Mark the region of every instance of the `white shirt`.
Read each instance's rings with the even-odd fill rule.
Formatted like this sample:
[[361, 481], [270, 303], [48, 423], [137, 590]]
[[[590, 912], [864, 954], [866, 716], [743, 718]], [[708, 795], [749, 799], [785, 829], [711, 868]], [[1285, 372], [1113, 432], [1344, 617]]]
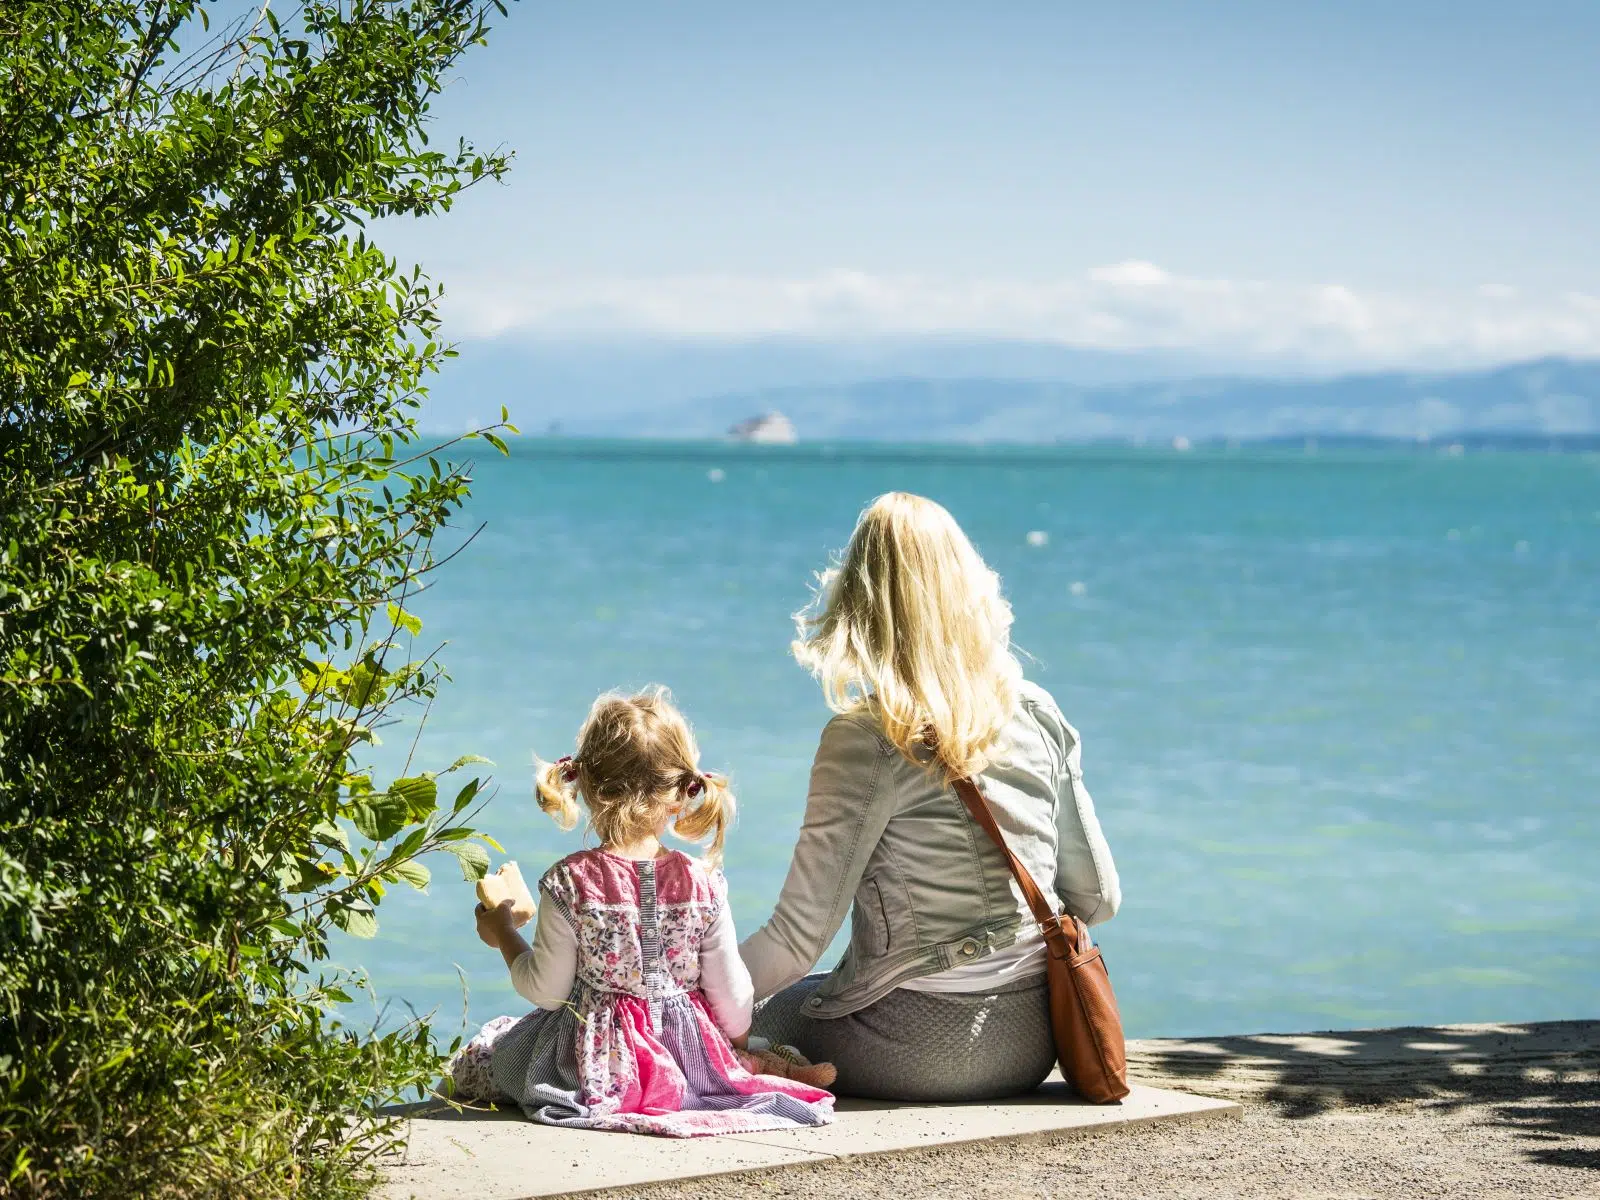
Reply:
[[898, 989], [929, 993], [981, 993], [1031, 977], [1041, 977], [1045, 974], [1048, 950], [1036, 925], [1026, 919], [1015, 943], [973, 962], [957, 965], [936, 973], [905, 981], [898, 985]]
[[[540, 904], [531, 948], [516, 958], [510, 970], [513, 985], [519, 994], [541, 1009], [554, 1010], [566, 1005], [577, 976], [578, 945], [575, 929], [554, 903]], [[738, 953], [738, 940], [728, 904], [724, 904], [700, 944], [700, 983], [715, 1023], [730, 1039], [742, 1036], [749, 1031], [754, 994], [751, 978]]]

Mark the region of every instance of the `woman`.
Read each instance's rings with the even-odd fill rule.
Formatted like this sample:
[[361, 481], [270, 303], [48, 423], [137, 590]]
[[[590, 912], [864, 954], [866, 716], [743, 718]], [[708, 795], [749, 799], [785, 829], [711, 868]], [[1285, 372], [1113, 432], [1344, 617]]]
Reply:
[[[812, 771], [805, 817], [785, 884], [771, 919], [739, 947], [762, 1005], [753, 1032], [838, 1066], [838, 1091], [846, 1095], [915, 1101], [988, 1099], [1034, 1089], [1054, 1066], [1043, 943], [998, 849], [971, 819], [949, 781], [968, 775], [979, 783], [1009, 844], [1042, 888], [1089, 925], [1110, 919], [1121, 901], [1117, 874], [1079, 771], [1079, 738], [1044, 690], [1025, 681], [1008, 644], [1012, 615], [998, 582], [949, 513], [926, 498], [892, 492], [863, 512], [840, 567], [822, 576], [815, 604], [800, 614], [795, 656], [817, 676], [835, 716], [824, 729]], [[849, 910], [850, 948], [831, 974], [809, 975]]]

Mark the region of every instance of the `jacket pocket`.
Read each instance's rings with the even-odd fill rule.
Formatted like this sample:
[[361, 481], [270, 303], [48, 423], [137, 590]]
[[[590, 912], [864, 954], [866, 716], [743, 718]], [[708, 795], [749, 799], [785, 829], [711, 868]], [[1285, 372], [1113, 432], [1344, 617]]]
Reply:
[[873, 958], [882, 957], [890, 948], [889, 926], [882, 895], [876, 880], [868, 878], [858, 890], [851, 914], [852, 926], [851, 939], [859, 954]]

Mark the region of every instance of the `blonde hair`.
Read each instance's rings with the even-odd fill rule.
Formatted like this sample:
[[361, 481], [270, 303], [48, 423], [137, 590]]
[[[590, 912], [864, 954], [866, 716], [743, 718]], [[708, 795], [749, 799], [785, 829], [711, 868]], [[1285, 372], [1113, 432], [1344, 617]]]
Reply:
[[580, 795], [588, 810], [590, 824], [603, 843], [624, 844], [654, 833], [664, 813], [678, 803], [683, 806], [673, 821], [674, 834], [695, 844], [713, 837], [706, 856], [713, 864], [721, 860], [726, 831], [733, 817], [736, 802], [725, 778], [700, 772], [698, 748], [689, 725], [662, 687], [631, 695], [608, 693], [597, 699], [579, 732], [575, 757], [554, 762], [539, 762], [536, 768], [536, 791], [540, 808], [554, 817], [564, 830], [578, 823]]
[[911, 761], [927, 762], [929, 749], [950, 779], [977, 774], [997, 759], [1003, 730], [1018, 702], [1021, 668], [1009, 646], [1012, 609], [1002, 596], [999, 577], [985, 563], [949, 512], [928, 498], [897, 492], [880, 496], [861, 515], [840, 564], [820, 574], [813, 602], [796, 614], [798, 637], [792, 647], [795, 658], [819, 680], [829, 707], [840, 713], [871, 707], [889, 741]]

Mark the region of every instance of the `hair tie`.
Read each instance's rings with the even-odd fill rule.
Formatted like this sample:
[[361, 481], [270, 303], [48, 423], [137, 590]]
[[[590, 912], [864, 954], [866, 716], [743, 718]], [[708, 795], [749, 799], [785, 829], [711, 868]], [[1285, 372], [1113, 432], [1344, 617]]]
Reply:
[[578, 767], [572, 755], [568, 755], [557, 759], [555, 765], [561, 769], [560, 775], [563, 781], [570, 783], [576, 781], [578, 777]]
[[698, 797], [704, 788], [704, 782], [701, 776], [697, 775], [685, 786], [685, 793], [690, 798]]

